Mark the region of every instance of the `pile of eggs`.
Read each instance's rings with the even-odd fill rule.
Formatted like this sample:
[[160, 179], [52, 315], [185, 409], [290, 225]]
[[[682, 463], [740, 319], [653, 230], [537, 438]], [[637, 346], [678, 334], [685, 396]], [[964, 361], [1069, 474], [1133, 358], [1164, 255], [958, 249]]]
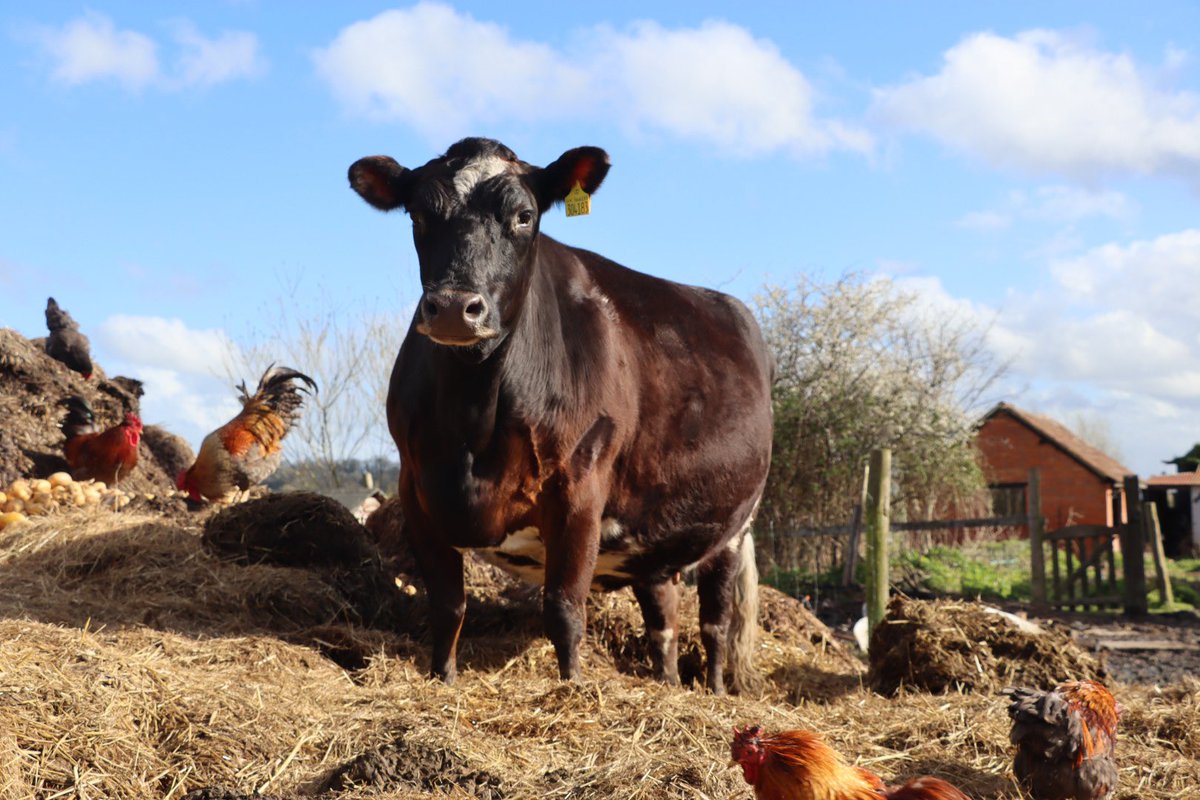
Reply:
[[69, 508], [81, 508], [93, 506], [102, 506], [120, 510], [130, 503], [131, 495], [121, 490], [98, 481], [75, 481], [67, 472], [57, 472], [44, 479], [19, 479], [0, 492], [0, 530], [10, 524], [23, 521], [30, 516], [41, 516]]

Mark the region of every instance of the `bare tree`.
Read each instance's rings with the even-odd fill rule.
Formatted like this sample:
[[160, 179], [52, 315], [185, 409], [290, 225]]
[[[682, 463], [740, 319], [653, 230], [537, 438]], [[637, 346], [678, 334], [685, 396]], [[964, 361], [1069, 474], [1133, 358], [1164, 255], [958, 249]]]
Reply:
[[[772, 466], [757, 525], [766, 531], [845, 523], [860, 496], [864, 464], [872, 449], [885, 446], [893, 449], [893, 512], [924, 518], [955, 508], [964, 509], [986, 502], [986, 490], [973, 440], [978, 401], [1004, 370], [985, 347], [986, 328], [971, 320], [925, 313], [916, 295], [903, 291], [889, 280], [850, 275], [825, 285], [802, 277], [793, 288], [769, 287], [757, 298], [757, 315], [777, 364], [774, 388], [775, 432]], [[794, 544], [777, 538], [773, 554], [778, 562]]]
[[307, 374], [318, 384], [318, 392], [307, 398], [298, 423], [286, 442], [288, 461], [295, 467], [304, 488], [338, 487], [349, 478], [338, 466], [348, 459], [366, 459], [395, 451], [386, 427], [385, 402], [391, 367], [407, 326], [391, 315], [328, 307], [304, 307], [297, 302], [295, 291], [278, 299], [278, 308], [259, 316], [265, 326], [247, 333], [242, 347], [230, 356], [230, 372], [235, 382], [244, 378], [250, 387], [270, 364], [284, 364]]
[[1096, 411], [1076, 411], [1068, 421], [1068, 427], [1084, 441], [1118, 461], [1123, 461], [1122, 454], [1119, 447], [1109, 419], [1103, 416]]

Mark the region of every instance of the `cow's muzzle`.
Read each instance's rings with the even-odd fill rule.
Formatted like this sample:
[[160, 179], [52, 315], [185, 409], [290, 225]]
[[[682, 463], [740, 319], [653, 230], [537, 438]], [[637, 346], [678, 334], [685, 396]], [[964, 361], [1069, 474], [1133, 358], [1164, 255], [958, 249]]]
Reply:
[[488, 315], [488, 303], [482, 294], [458, 289], [440, 289], [427, 291], [422, 298], [420, 306], [420, 320], [416, 330], [439, 344], [454, 346], [470, 346], [482, 340], [497, 337], [497, 332], [484, 323]]

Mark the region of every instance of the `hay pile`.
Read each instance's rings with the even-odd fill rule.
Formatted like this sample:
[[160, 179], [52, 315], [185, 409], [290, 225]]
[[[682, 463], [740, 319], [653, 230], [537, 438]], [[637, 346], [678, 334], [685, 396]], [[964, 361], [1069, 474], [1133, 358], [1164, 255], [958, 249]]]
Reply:
[[874, 690], [890, 695], [909, 687], [935, 693], [955, 691], [996, 692], [1007, 686], [1029, 686], [1045, 690], [1066, 679], [1104, 679], [1102, 663], [1075, 644], [1067, 633], [1047, 627], [1040, 633], [1023, 632], [1002, 616], [985, 612], [980, 604], [960, 601], [919, 601], [896, 595], [890, 600], [884, 620], [877, 626], [871, 637], [869, 683]]
[[[105, 429], [120, 422], [127, 411], [139, 411], [139, 391], [132, 382], [119, 376], [108, 378], [98, 364], [89, 381], [47, 355], [39, 339], [29, 340], [12, 329], [0, 328], [0, 422], [5, 432], [0, 438], [0, 485], [7, 485], [20, 478], [41, 478], [68, 469], [62, 454], [63, 437], [59, 427], [65, 412], [59, 402], [72, 395], [78, 395], [88, 400], [95, 412], [98, 429]], [[131, 493], [155, 495], [161, 507], [161, 496], [175, 489], [174, 480], [180, 462], [191, 463], [192, 451], [183, 439], [158, 426], [145, 426], [139, 452], [139, 464], [132, 473], [121, 481], [121, 488]], [[178, 500], [174, 505], [183, 508], [183, 500]]]
[[[632, 653], [634, 603], [626, 591], [596, 598], [585, 681], [567, 685], [556, 680], [553, 648], [541, 635], [536, 595], [513, 583], [483, 585], [493, 574], [472, 562], [467, 576], [472, 595], [456, 687], [426, 680], [427, 648], [419, 639], [422, 596], [413, 597], [395, 629], [373, 629], [347, 620], [346, 598], [315, 569], [281, 563], [272, 556], [240, 564], [207, 548], [200, 524], [150, 515], [72, 513], [8, 528], [0, 538], [0, 798], [48, 797], [231, 800], [259, 793], [276, 798], [322, 797], [331, 800], [434, 798], [747, 798], [752, 794], [727, 762], [730, 726], [759, 721], [769, 729], [812, 727], [856, 762], [890, 779], [931, 771], [956, 782], [974, 798], [1019, 798], [1010, 778], [1006, 698], [984, 693], [935, 695], [911, 692], [889, 699], [858, 686], [861, 667], [794, 603], [769, 591], [764, 616], [775, 629], [765, 634], [759, 659], [771, 679], [762, 697], [722, 697], [656, 685], [613, 656], [614, 647]], [[1162, 691], [1116, 687], [1123, 705], [1121, 800], [1187, 797], [1200, 783], [1200, 682], [1191, 681]], [[819, 674], [843, 679], [834, 693], [807, 682]], [[330, 659], [341, 647], [359, 654], [352, 667]], [[685, 589], [685, 609], [694, 605], [694, 590]]]

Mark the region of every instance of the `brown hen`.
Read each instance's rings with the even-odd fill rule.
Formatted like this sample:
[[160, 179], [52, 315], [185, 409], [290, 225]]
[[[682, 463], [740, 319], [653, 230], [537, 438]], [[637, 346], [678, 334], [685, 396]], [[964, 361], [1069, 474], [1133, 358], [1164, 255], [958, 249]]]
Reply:
[[78, 325], [68, 312], [58, 306], [54, 298], [49, 297], [45, 311], [45, 316], [49, 334], [45, 341], [46, 354], [80, 374], [86, 379], [90, 379], [94, 369], [90, 354], [90, 345], [86, 336], [80, 332]]

